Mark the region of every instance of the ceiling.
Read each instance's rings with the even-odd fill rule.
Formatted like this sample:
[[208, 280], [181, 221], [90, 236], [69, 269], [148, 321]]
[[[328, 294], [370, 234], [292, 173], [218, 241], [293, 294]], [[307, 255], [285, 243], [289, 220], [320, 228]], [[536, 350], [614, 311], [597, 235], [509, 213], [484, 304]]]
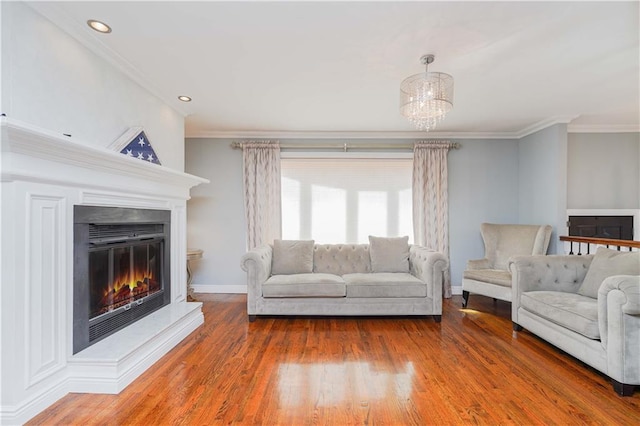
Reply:
[[[207, 2], [116, 2], [84, 1], [30, 3], [34, 8], [184, 115], [187, 137], [254, 135], [399, 135], [415, 134], [413, 127], [398, 113], [399, 85], [406, 76], [425, 71], [418, 58], [430, 52], [437, 56], [429, 70], [450, 73], [455, 79], [454, 109], [437, 128], [435, 134], [497, 135], [516, 136], [555, 122], [570, 123], [570, 128], [587, 130], [640, 131], [639, 1], [613, 2]], [[112, 26], [113, 32], [105, 35], [90, 30], [85, 21], [96, 18]], [[194, 101], [185, 104], [177, 100], [178, 95], [190, 95]]]

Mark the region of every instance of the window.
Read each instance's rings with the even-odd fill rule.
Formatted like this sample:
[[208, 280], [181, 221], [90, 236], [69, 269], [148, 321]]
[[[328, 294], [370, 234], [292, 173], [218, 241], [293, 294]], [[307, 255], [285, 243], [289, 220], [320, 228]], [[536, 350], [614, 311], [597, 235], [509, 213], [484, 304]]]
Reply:
[[408, 236], [413, 241], [411, 204], [412, 158], [332, 158], [288, 158], [283, 156], [281, 162], [282, 184], [282, 239], [313, 239], [319, 243], [368, 243], [368, 236]]

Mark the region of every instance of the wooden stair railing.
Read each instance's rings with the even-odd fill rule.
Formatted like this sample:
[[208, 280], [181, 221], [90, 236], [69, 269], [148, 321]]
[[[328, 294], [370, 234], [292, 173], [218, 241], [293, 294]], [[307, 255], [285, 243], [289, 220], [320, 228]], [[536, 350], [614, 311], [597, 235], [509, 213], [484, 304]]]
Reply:
[[566, 242], [570, 242], [570, 255], [574, 255], [574, 243], [578, 243], [578, 251], [577, 255], [582, 255], [582, 244], [586, 244], [586, 254], [590, 254], [590, 249], [591, 245], [600, 246], [605, 246], [608, 248], [611, 246], [616, 246], [618, 251], [622, 251], [622, 248], [628, 248], [628, 251], [632, 251], [635, 249], [640, 249], [640, 241], [614, 239], [600, 238], [569, 236], [559, 236], [560, 241]]

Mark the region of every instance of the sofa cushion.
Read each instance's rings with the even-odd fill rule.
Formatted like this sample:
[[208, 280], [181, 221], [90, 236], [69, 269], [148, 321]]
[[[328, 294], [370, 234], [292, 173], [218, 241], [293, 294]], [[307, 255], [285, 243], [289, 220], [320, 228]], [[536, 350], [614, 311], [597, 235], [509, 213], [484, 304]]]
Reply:
[[370, 298], [421, 297], [426, 297], [427, 293], [427, 285], [419, 279], [408, 273], [355, 273], [343, 275], [346, 286], [346, 291], [347, 297]]
[[313, 272], [313, 258], [314, 240], [275, 240], [273, 245], [272, 268], [271, 275], [310, 273]]
[[369, 245], [365, 244], [318, 244], [314, 246], [313, 264], [313, 272], [326, 273], [342, 275], [349, 273], [362, 273], [371, 272], [371, 266], [369, 252]]
[[574, 331], [590, 339], [600, 339], [598, 320], [598, 313], [597, 300], [589, 297], [573, 293], [560, 292], [554, 291], [532, 291], [521, 294], [521, 307], [528, 311], [559, 325]]
[[606, 277], [617, 275], [640, 275], [640, 251], [632, 252], [622, 252], [601, 247], [597, 251], [590, 265], [582, 284], [578, 290], [578, 294], [596, 299], [598, 295], [598, 289]]
[[343, 297], [347, 294], [344, 280], [340, 277], [332, 274], [314, 273], [306, 273], [304, 274], [274, 275], [269, 278], [262, 286], [263, 297], [267, 298], [273, 297]]
[[507, 287], [512, 287], [511, 273], [507, 271], [494, 269], [482, 269], [480, 270], [465, 270], [463, 273], [463, 278], [470, 279], [502, 286]]
[[371, 268], [373, 272], [388, 272], [392, 273], [396, 272], [405, 273], [409, 273], [409, 253], [408, 236], [400, 237], [393, 237], [389, 238], [369, 236], [370, 246]]

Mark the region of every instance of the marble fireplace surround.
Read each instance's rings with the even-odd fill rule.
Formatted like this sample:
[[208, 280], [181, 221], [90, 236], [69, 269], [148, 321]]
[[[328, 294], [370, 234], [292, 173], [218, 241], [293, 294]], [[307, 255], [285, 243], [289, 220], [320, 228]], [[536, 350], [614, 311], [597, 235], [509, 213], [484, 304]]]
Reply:
[[[191, 188], [208, 180], [118, 154], [110, 150], [76, 142], [67, 137], [3, 117], [0, 126], [2, 141], [2, 228], [0, 302], [1, 360], [0, 424], [22, 424], [68, 393], [118, 393], [204, 322], [200, 303], [187, 303], [186, 298], [186, 203]], [[171, 300], [170, 304], [76, 354], [72, 355], [73, 257], [73, 205], [91, 205], [170, 210], [171, 214]]]

